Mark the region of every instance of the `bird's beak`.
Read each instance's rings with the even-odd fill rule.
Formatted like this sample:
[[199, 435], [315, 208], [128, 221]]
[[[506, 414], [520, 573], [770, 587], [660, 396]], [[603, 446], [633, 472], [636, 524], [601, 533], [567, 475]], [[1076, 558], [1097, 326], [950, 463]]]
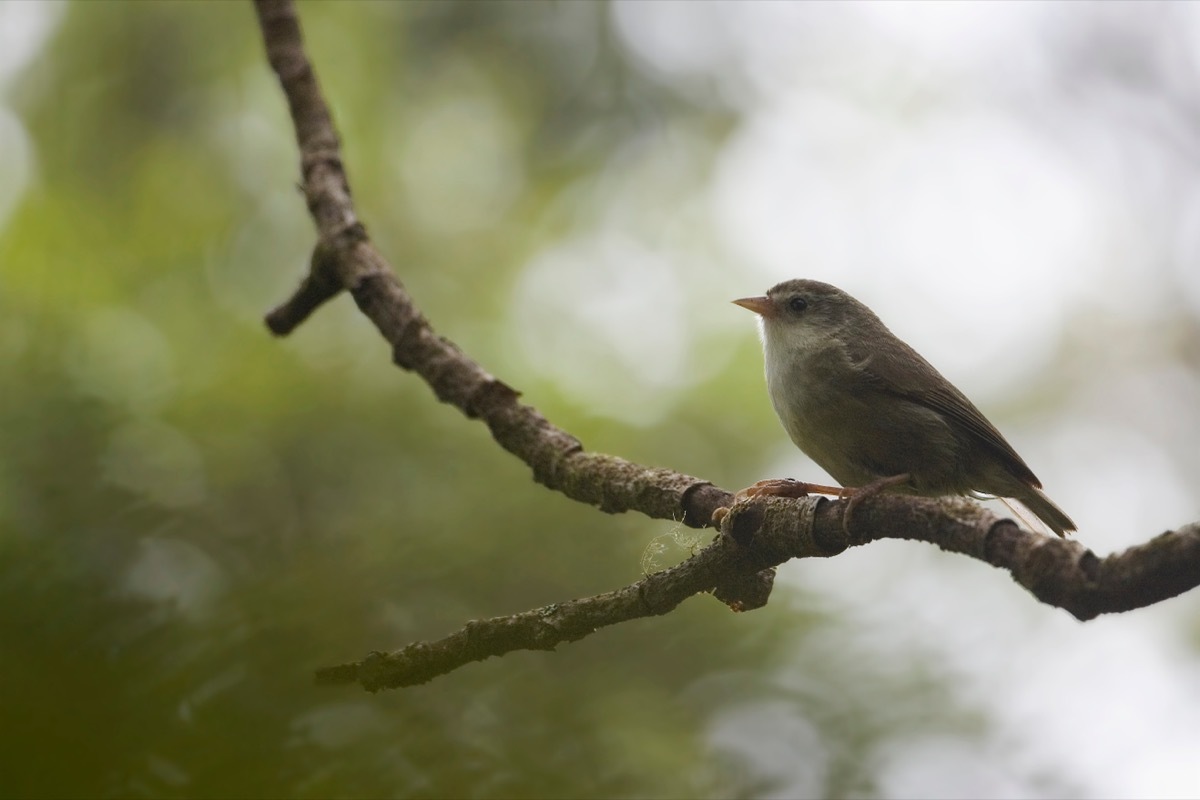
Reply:
[[776, 316], [776, 309], [774, 303], [766, 296], [751, 297], [734, 300], [733, 303], [756, 313], [765, 318], [770, 318]]

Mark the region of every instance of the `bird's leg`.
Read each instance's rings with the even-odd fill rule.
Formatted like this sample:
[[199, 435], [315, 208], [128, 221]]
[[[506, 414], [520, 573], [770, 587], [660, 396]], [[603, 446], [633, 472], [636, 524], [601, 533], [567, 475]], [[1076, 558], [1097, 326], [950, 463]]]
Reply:
[[878, 479], [860, 488], [847, 490], [848, 494], [844, 494], [840, 496], [849, 498], [843, 515], [842, 523], [843, 531], [849, 536], [849, 522], [855, 508], [863, 500], [876, 495], [893, 486], [910, 481], [910, 473], [901, 474]]
[[850, 490], [840, 487], [833, 487], [803, 482], [792, 479], [772, 479], [760, 481], [751, 486], [738, 491], [735, 495], [735, 499], [742, 499], [765, 496], [798, 498], [814, 494], [829, 494], [844, 497], [846, 492], [852, 492], [857, 490]]

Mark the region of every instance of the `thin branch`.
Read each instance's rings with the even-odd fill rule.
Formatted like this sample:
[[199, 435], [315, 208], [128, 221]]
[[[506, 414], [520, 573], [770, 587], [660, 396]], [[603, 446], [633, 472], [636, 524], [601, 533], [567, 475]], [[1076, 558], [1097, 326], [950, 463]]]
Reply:
[[489, 374], [446, 339], [437, 335], [357, 221], [331, 118], [304, 50], [294, 9], [288, 0], [257, 0], [257, 8], [269, 60], [287, 96], [301, 152], [303, 187], [321, 239], [312, 259], [312, 271], [290, 299], [267, 315], [267, 325], [277, 336], [290, 332], [324, 301], [345, 287], [392, 347], [394, 363], [418, 374], [431, 386], [439, 400], [459, 408], [467, 417], [482, 419], [500, 445], [532, 467], [535, 480], [572, 498], [612, 513], [634, 510], [655, 518], [680, 520], [691, 527], [707, 527], [715, 509], [731, 503], [731, 495], [704, 480], [663, 469], [651, 469], [613, 456], [586, 453], [577, 439], [549, 422], [535, 409], [518, 401], [519, 393]]
[[332, 120], [304, 48], [291, 0], [255, 0], [268, 57], [287, 98], [301, 155], [302, 187], [319, 234], [309, 273], [291, 298], [267, 315], [267, 325], [275, 335], [287, 335], [318, 307], [345, 288], [391, 346], [395, 364], [424, 378], [440, 400], [485, 423], [499, 444], [531, 467], [536, 482], [609, 513], [638, 511], [656, 519], [680, 520], [691, 527], [710, 527], [717, 510], [722, 532], [715, 542], [687, 561], [616, 591], [514, 615], [473, 622], [449, 637], [319, 671], [323, 683], [358, 682], [370, 690], [420, 683], [474, 661], [520, 649], [547, 649], [632, 618], [666, 613], [688, 597], [708, 590], [737, 611], [765, 605], [777, 564], [792, 558], [836, 555], [848, 547], [884, 538], [919, 539], [1002, 567], [1042, 602], [1064, 608], [1081, 620], [1156, 603], [1200, 585], [1200, 524], [1189, 525], [1102, 560], [1080, 544], [1031, 533], [968, 502], [882, 495], [857, 507], [850, 536], [841, 525], [845, 503], [816, 498], [789, 500], [771, 498], [733, 504], [733, 495], [709, 482], [666, 469], [648, 468], [617, 457], [585, 452], [578, 440], [520, 401], [518, 392], [489, 374], [431, 327], [357, 220]]
[[747, 575], [765, 583], [765, 591], [758, 594], [764, 603], [775, 573], [756, 560], [756, 553], [748, 548], [741, 548], [726, 537], [719, 537], [714, 543], [680, 565], [650, 575], [621, 589], [587, 598], [554, 604], [510, 616], [468, 622], [461, 630], [437, 642], [416, 642], [392, 653], [372, 653], [362, 661], [318, 670], [317, 683], [326, 685], [358, 682], [369, 691], [419, 684], [469, 663], [517, 650], [553, 650], [558, 644], [575, 641], [591, 634], [601, 628], [639, 618], [666, 614], [694, 594], [711, 591], [727, 581], [729, 573]]

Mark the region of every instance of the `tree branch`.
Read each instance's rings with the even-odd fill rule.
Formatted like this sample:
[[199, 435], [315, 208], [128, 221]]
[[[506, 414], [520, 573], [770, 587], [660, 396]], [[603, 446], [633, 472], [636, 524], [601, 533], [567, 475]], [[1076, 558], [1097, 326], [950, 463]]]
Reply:
[[842, 526], [843, 503], [815, 497], [797, 500], [766, 498], [736, 503], [722, 518], [721, 533], [712, 544], [679, 565], [648, 576], [619, 590], [504, 617], [471, 622], [454, 634], [434, 642], [417, 642], [390, 653], [373, 653], [363, 660], [317, 671], [317, 682], [323, 684], [359, 683], [369, 691], [420, 684], [470, 663], [520, 649], [553, 650], [558, 644], [579, 640], [600, 628], [637, 618], [665, 614], [691, 596], [732, 584], [742, 589], [731, 605], [736, 611], [751, 610], [766, 603], [773, 567], [792, 558], [831, 557], [850, 547], [889, 537], [930, 542], [948, 551], [969, 555], [1003, 569], [1042, 602], [1063, 608], [1080, 620], [1154, 604], [1200, 584], [1200, 524], [1194, 524], [1103, 559], [1076, 542], [1029, 532], [967, 501], [884, 495], [856, 510], [849, 536]]
[[967, 501], [882, 495], [856, 507], [851, 535], [842, 526], [844, 503], [815, 498], [792, 500], [769, 498], [735, 503], [732, 494], [703, 480], [666, 469], [648, 468], [617, 457], [585, 452], [580, 442], [519, 400], [519, 393], [490, 374], [431, 328], [356, 217], [332, 119], [303, 46], [299, 25], [291, 0], [255, 0], [268, 58], [287, 98], [301, 155], [302, 188], [319, 234], [309, 272], [292, 297], [265, 317], [275, 335], [289, 334], [319, 306], [345, 288], [391, 346], [395, 364], [422, 377], [440, 400], [485, 423], [497, 443], [530, 466], [536, 482], [609, 513], [634, 511], [700, 528], [719, 520], [721, 532], [713, 543], [685, 562], [613, 592], [502, 617], [472, 622], [448, 637], [318, 671], [319, 683], [360, 682], [368, 691], [420, 683], [474, 661], [520, 649], [548, 649], [583, 637], [602, 627], [640, 617], [665, 614], [694, 594], [709, 591], [736, 610], [751, 610], [767, 603], [776, 565], [792, 558], [829, 556], [881, 538], [922, 540], [1003, 568], [1042, 602], [1063, 608], [1081, 620], [1152, 604], [1200, 585], [1200, 523], [1162, 534], [1147, 543], [1101, 559], [1078, 543], [1027, 532]]

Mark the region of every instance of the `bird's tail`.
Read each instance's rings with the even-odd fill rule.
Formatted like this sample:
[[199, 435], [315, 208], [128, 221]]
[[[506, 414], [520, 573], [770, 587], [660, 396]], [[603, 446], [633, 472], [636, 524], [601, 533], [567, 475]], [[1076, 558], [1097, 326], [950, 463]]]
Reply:
[[1025, 486], [1020, 493], [1014, 493], [1014, 498], [1019, 501], [1051, 529], [1061, 537], [1065, 537], [1069, 532], [1077, 530], [1075, 523], [1037, 487]]

